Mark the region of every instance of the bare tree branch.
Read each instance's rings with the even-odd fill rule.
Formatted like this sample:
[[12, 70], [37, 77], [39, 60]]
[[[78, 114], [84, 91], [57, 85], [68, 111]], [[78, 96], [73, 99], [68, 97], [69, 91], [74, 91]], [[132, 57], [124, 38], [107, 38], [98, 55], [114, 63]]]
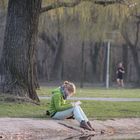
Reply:
[[128, 36], [129, 35], [122, 33], [124, 34], [122, 34], [124, 38], [130, 47], [134, 47], [134, 46], [130, 40]]
[[54, 9], [62, 7], [74, 7], [81, 3], [82, 1], [86, 1], [84, 0], [76, 0], [73, 2], [55, 2], [50, 5], [46, 6], [47, 7], [42, 7], [40, 11], [40, 13], [41, 13]]
[[116, 3], [124, 4], [125, 5], [130, 6], [130, 3], [129, 5], [128, 0], [74, 0], [70, 2], [62, 2], [58, 1], [51, 4], [45, 7], [43, 7], [40, 9], [40, 13], [47, 12], [47, 11], [62, 7], [74, 7], [78, 5], [82, 2], [88, 1], [86, 2], [92, 2], [96, 4], [105, 6], [108, 5]]
[[122, 29], [121, 33], [123, 37], [126, 41], [127, 43], [130, 47], [134, 47], [134, 45], [131, 41], [128, 36], [129, 36], [127, 32], [126, 26], [124, 25]]
[[56, 51], [57, 42], [55, 38], [53, 36], [49, 36], [44, 32], [43, 32], [39, 34], [39, 36], [44, 42], [45, 40], [46, 45], [47, 43], [49, 47], [50, 45], [50, 49], [54, 52]]

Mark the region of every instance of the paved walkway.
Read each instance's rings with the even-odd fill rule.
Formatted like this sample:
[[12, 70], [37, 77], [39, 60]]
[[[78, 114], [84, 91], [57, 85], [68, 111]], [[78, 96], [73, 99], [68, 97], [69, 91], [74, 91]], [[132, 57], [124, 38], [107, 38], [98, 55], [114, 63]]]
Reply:
[[[92, 101], [90, 100], [99, 101], [107, 101], [120, 102], [120, 101], [125, 102], [139, 102], [140, 100], [140, 98], [103, 98], [93, 97], [95, 98], [91, 97], [72, 97], [67, 100], [88, 100]], [[46, 96], [39, 96], [40, 99], [50, 99], [50, 97]]]

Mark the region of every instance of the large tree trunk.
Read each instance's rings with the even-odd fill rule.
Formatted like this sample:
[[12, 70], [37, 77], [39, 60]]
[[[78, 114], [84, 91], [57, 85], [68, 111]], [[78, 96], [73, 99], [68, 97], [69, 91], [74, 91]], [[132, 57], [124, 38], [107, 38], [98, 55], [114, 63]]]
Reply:
[[5, 80], [4, 93], [8, 92], [11, 94], [15, 94], [21, 96], [25, 96], [29, 97], [34, 100], [39, 101], [38, 97], [35, 90], [34, 73], [33, 64], [34, 66], [34, 56], [37, 38], [38, 27], [39, 15], [39, 11], [41, 7], [41, 0], [9, 0], [8, 7], [7, 21], [6, 26], [4, 42], [2, 61], [4, 65], [5, 69]]

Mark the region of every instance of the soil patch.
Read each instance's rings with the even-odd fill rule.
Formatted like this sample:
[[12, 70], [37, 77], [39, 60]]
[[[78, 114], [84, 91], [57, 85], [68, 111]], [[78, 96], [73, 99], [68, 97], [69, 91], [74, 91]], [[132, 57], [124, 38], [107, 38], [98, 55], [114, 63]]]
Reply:
[[91, 139], [96, 137], [98, 140], [102, 139], [111, 139], [115, 138], [120, 139], [132, 138], [139, 139], [140, 137], [140, 118], [117, 119], [115, 119], [102, 121], [100, 120], [95, 120], [91, 121], [92, 124], [96, 131], [95, 133], [91, 131], [86, 131], [80, 128], [79, 129], [79, 124], [74, 120], [66, 120], [62, 121], [58, 120], [46, 120], [27, 118], [0, 118], [0, 140], [16, 140], [20, 139], [25, 140], [25, 139], [36, 140], [45, 140], [50, 139], [48, 140], [78, 139]]

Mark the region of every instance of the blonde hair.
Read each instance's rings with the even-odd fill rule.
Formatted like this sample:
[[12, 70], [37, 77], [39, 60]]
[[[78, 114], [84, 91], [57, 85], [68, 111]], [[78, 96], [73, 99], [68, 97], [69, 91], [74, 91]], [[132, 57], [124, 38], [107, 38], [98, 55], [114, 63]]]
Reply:
[[74, 94], [76, 93], [76, 85], [75, 87], [74, 83], [66, 81], [64, 81], [64, 88], [65, 86], [68, 90], [69, 91]]

